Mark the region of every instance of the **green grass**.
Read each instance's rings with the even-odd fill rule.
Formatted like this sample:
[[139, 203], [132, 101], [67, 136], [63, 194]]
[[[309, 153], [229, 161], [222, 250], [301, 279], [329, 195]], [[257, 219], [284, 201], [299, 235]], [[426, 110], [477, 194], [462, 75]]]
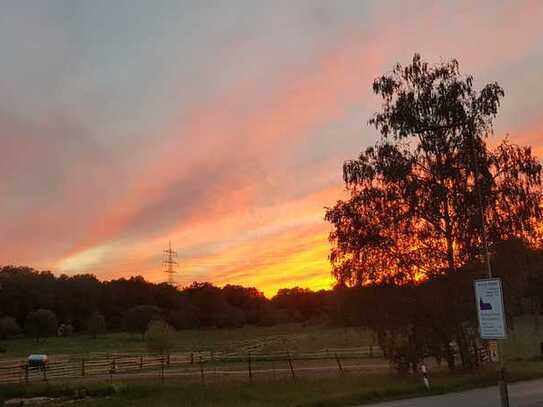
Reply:
[[[356, 375], [350, 372], [344, 377], [303, 377], [295, 383], [288, 381], [259, 381], [253, 384], [234, 382], [216, 382], [205, 385], [170, 378], [166, 384], [130, 382], [124, 384], [82, 383], [96, 399], [79, 401], [74, 406], [103, 407], [132, 406], [215, 406], [334, 406], [358, 404], [430, 394], [437, 394], [496, 384], [495, 367], [491, 367], [474, 374], [463, 374], [431, 373], [432, 391], [428, 392], [423, 387], [419, 378], [400, 377], [392, 375], [374, 374]], [[222, 351], [241, 352], [250, 350], [269, 351], [290, 349], [308, 352], [327, 348], [364, 346], [371, 343], [371, 336], [366, 330], [359, 328], [338, 328], [312, 325], [288, 324], [271, 327], [247, 327], [238, 329], [208, 330], [183, 330], [176, 333], [176, 351]], [[0, 342], [9, 351], [0, 356], [0, 360], [24, 356], [34, 352], [43, 352], [51, 355], [82, 354], [100, 352], [145, 352], [145, 345], [140, 335], [124, 333], [111, 333], [94, 339], [84, 335], [65, 338], [49, 338], [45, 343], [35, 344], [30, 338]], [[543, 360], [536, 358], [540, 353], [539, 343], [543, 341], [543, 324], [539, 330], [532, 317], [524, 317], [515, 319], [514, 329], [504, 346], [510, 380], [525, 380], [543, 377]], [[39, 395], [72, 396], [77, 389], [78, 383], [64, 384], [20, 386], [0, 386], [0, 400], [11, 397]]]
[[[82, 400], [72, 405], [79, 407], [118, 407], [122, 406], [141, 407], [154, 406], [158, 407], [181, 406], [190, 406], [203, 407], [220, 405], [225, 407], [244, 406], [254, 407], [275, 406], [341, 406], [368, 403], [386, 400], [444, 393], [485, 386], [495, 385], [497, 376], [494, 368], [490, 367], [477, 373], [452, 375], [444, 373], [431, 375], [432, 390], [428, 391], [423, 387], [419, 377], [401, 377], [393, 375], [383, 375], [361, 376], [349, 375], [342, 377], [298, 380], [298, 382], [286, 381], [253, 383], [217, 383], [205, 385], [201, 384], [171, 381], [163, 385], [156, 383], [136, 383], [109, 385], [86, 385], [88, 394], [96, 398], [91, 400]], [[0, 387], [0, 397], [51, 395], [56, 396], [73, 396], [78, 385], [73, 384], [69, 386], [55, 385], [50, 386], [38, 385], [23, 387], [16, 386]], [[510, 380], [525, 380], [543, 377], [543, 361], [525, 361], [523, 362], [511, 362], [508, 366]]]
[[[311, 325], [307, 326], [300, 324], [286, 324], [270, 327], [247, 327], [235, 329], [181, 330], [176, 332], [176, 346], [175, 351], [218, 351], [241, 352], [251, 350], [267, 351], [282, 350], [303, 351], [307, 352], [336, 347], [354, 347], [368, 345], [370, 341], [370, 336], [364, 328], [343, 328]], [[69, 354], [83, 354], [99, 352], [145, 352], [145, 344], [140, 335], [127, 333], [111, 333], [99, 337], [95, 339], [85, 335], [79, 335], [62, 338], [52, 337], [37, 345], [32, 339], [24, 338], [0, 342], [0, 346], [6, 347], [7, 352], [0, 355], [0, 360], [15, 357], [24, 357], [31, 353], [45, 353], [50, 355]]]
[[536, 319], [532, 316], [523, 316], [515, 318], [513, 327], [514, 329], [509, 332], [508, 339], [504, 343], [503, 348], [507, 359], [529, 359], [537, 356], [541, 356], [541, 352], [540, 345], [543, 341], [543, 318]]
[[[248, 327], [233, 329], [182, 330], [176, 333], [176, 351], [226, 351], [230, 352], [287, 350], [311, 352], [327, 348], [364, 346], [371, 344], [371, 337], [366, 329], [354, 327], [347, 328], [296, 324], [286, 324], [270, 327]], [[64, 338], [52, 337], [37, 345], [31, 338], [23, 338], [0, 342], [0, 346], [6, 348], [7, 352], [0, 355], [0, 361], [7, 358], [24, 357], [31, 353], [45, 353], [50, 355], [69, 354], [85, 354], [99, 352], [145, 352], [145, 344], [140, 335], [127, 333], [109, 333], [95, 339], [86, 335], [80, 335]], [[539, 329], [532, 316], [515, 318], [514, 329], [503, 346], [508, 359], [525, 359], [540, 355], [540, 344], [543, 340], [543, 318]]]

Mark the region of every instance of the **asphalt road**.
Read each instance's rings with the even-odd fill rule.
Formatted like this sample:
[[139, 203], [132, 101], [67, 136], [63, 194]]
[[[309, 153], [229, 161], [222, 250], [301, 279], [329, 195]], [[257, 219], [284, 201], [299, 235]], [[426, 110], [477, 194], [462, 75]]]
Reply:
[[[366, 407], [470, 407], [499, 407], [500, 403], [498, 391], [498, 387], [492, 387], [442, 395], [394, 401], [363, 406]], [[511, 384], [509, 385], [510, 407], [543, 407], [543, 380], [530, 381]]]

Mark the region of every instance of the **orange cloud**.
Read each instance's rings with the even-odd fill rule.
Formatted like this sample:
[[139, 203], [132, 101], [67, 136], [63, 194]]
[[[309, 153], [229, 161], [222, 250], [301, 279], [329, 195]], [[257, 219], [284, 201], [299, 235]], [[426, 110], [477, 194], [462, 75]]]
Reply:
[[[144, 171], [144, 175], [112, 204], [87, 232], [87, 236], [65, 255], [69, 257], [106, 242], [120, 239], [141, 223], [146, 211], [154, 205], [176, 205], [175, 201], [167, 203], [172, 187], [188, 187], [187, 194], [192, 193], [191, 188], [210, 191], [211, 195], [204, 195], [204, 202], [196, 202], [190, 210], [178, 219], [173, 219], [154, 233], [164, 239], [165, 234], [175, 233], [174, 228], [189, 227], [200, 218], [215, 217], [236, 209], [247, 210], [256, 205], [258, 210], [257, 195], [265, 195], [267, 186], [273, 182], [273, 171], [260, 162], [272, 159], [280, 159], [283, 150], [303, 141], [322, 126], [341, 117], [347, 107], [358, 100], [361, 94], [366, 93], [372, 70], [362, 68], [379, 62], [372, 47], [362, 50], [357, 37], [350, 37], [346, 43], [321, 55], [308, 66], [304, 65], [274, 80], [267, 91], [241, 83], [229, 93], [208, 105], [194, 110], [173, 130], [169, 130], [158, 152], [159, 158]], [[276, 182], [288, 184], [288, 180], [281, 179]]]
[[[341, 196], [341, 160], [357, 155], [355, 150], [343, 157], [336, 151], [312, 166], [295, 167], [294, 151], [311, 149], [314, 134], [332, 123], [342, 122], [352, 108], [373, 110], [376, 101], [369, 97], [371, 80], [398, 60], [419, 51], [432, 60], [452, 56], [466, 59], [465, 71], [492, 70], [497, 64], [522, 58], [540, 38], [541, 3], [526, 3], [526, 7], [500, 6], [486, 18], [474, 12], [472, 3], [466, 3], [461, 15], [449, 15], [445, 7], [435, 6], [424, 16], [406, 6], [380, 25], [379, 33], [367, 33], [358, 27], [348, 29], [333, 48], [325, 50], [306, 63], [294, 65], [288, 70], [269, 78], [268, 83], [253, 83], [243, 79], [231, 84], [229, 90], [202, 104], [180, 112], [178, 122], [165, 124], [144, 148], [148, 153], [147, 160], [135, 162], [128, 179], [114, 180], [111, 174], [99, 174], [103, 182], [117, 188], [114, 198], [99, 202], [102, 196], [89, 196], [84, 183], [76, 187], [68, 181], [63, 186], [83, 199], [102, 205], [64, 255], [51, 261], [55, 269], [70, 272], [92, 272], [103, 278], [141, 274], [155, 282], [166, 279], [160, 269], [162, 250], [169, 239], [181, 253], [179, 283], [187, 284], [194, 280], [211, 280], [219, 284], [234, 283], [257, 286], [271, 296], [278, 287], [297, 285], [323, 289], [331, 284], [327, 239], [328, 227], [323, 221], [324, 205], [330, 205]], [[29, 222], [47, 231], [61, 220], [51, 212]], [[518, 139], [531, 140], [541, 157], [543, 145], [539, 130], [529, 130]], [[427, 34], [437, 21], [449, 21], [434, 35]], [[464, 29], [447, 31], [462, 20]], [[414, 22], [407, 25], [398, 24], [403, 19]], [[483, 48], [473, 38], [487, 44]], [[422, 28], [413, 33], [413, 25]]]

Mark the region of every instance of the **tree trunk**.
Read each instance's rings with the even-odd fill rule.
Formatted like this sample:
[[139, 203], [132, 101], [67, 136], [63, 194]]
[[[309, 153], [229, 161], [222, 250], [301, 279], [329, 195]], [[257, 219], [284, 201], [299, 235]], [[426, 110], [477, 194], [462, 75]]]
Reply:
[[450, 345], [449, 341], [447, 341], [446, 346], [446, 354], [448, 369], [452, 372], [456, 370], [455, 357], [454, 352]]
[[448, 198], [447, 196], [444, 203], [445, 205], [445, 227], [447, 251], [447, 262], [449, 274], [455, 271], [454, 252], [452, 230], [451, 219], [450, 219]]

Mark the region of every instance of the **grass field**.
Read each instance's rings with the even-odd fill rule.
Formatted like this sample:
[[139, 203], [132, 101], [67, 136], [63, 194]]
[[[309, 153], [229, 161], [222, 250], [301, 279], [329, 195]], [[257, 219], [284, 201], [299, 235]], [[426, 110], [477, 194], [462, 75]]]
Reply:
[[[155, 375], [144, 380], [140, 378], [126, 382], [116, 379], [114, 384], [85, 382], [84, 386], [97, 398], [75, 402], [75, 406], [115, 407], [120, 406], [211, 406], [219, 404], [223, 406], [336, 406], [415, 396], [428, 393], [423, 387], [419, 378], [399, 376], [362, 370], [356, 373], [350, 371], [342, 377], [336, 374], [325, 377], [317, 375], [302, 376], [295, 382], [288, 380], [288, 374], [275, 380], [267, 379], [249, 384], [245, 378], [241, 381], [211, 380], [205, 384], [181, 378], [172, 377], [161, 385]], [[316, 351], [328, 348], [356, 347], [372, 344], [372, 335], [362, 328], [343, 328], [309, 325], [289, 324], [271, 327], [249, 327], [226, 330], [193, 330], [177, 331], [176, 351], [220, 351], [231, 352], [288, 350], [306, 352]], [[8, 352], [0, 356], [0, 360], [21, 357], [33, 352], [42, 352], [52, 355], [85, 354], [100, 352], [145, 352], [145, 344], [140, 335], [123, 333], [111, 333], [95, 339], [84, 335], [65, 338], [50, 338], [44, 343], [36, 344], [30, 339], [4, 341], [1, 345], [7, 348]], [[514, 329], [504, 347], [507, 359], [507, 369], [512, 380], [521, 380], [543, 377], [543, 361], [539, 358], [543, 332], [530, 316], [515, 319]], [[474, 374], [451, 374], [431, 372], [432, 394], [496, 384], [496, 368], [491, 366]], [[72, 382], [68, 384], [55, 383], [47, 386], [40, 384], [25, 386], [0, 386], [0, 398], [29, 395], [72, 395], [79, 384]]]
[[[232, 329], [184, 330], [176, 331], [176, 347], [173, 352], [194, 351], [220, 351], [231, 352], [260, 351], [264, 352], [285, 350], [309, 352], [338, 347], [358, 347], [372, 344], [372, 336], [366, 329], [355, 327], [344, 328], [314, 325], [292, 324], [285, 324], [271, 327], [247, 327]], [[31, 353], [45, 353], [50, 355], [69, 354], [86, 354], [100, 352], [133, 352], [140, 353], [145, 351], [145, 344], [140, 335], [128, 333], [111, 333], [95, 338], [85, 335], [77, 335], [65, 338], [51, 337], [38, 344], [30, 338], [23, 338], [0, 342], [0, 346], [6, 348], [7, 352], [0, 355], [0, 361], [7, 358], [24, 357]], [[540, 322], [540, 328], [531, 316], [515, 318], [514, 328], [504, 346], [505, 351], [508, 359], [525, 359], [540, 355], [540, 345], [543, 341], [543, 318]]]
[[513, 329], [509, 333], [509, 337], [504, 343], [504, 348], [505, 354], [508, 359], [525, 359], [537, 356], [541, 356], [541, 349], [540, 344], [543, 343], [543, 318], [539, 318], [539, 320], [535, 320], [533, 316], [523, 316], [515, 318]]
[[[287, 324], [270, 327], [248, 327], [233, 329], [181, 330], [176, 332], [176, 346], [173, 352], [192, 351], [224, 351], [228, 352], [292, 350], [308, 352], [337, 347], [355, 347], [369, 345], [371, 341], [371, 336], [366, 329], [358, 328], [339, 328], [335, 327], [295, 324]], [[84, 335], [78, 335], [70, 337], [52, 337], [41, 343], [37, 344], [32, 339], [26, 338], [0, 342], [0, 345], [6, 348], [7, 352], [0, 355], [0, 360], [15, 357], [24, 357], [31, 353], [45, 353], [50, 355], [67, 354], [85, 354], [99, 352], [135, 352], [140, 353], [145, 351], [145, 344], [140, 335], [127, 333], [111, 333], [94, 338]]]
[[[341, 377], [300, 380], [296, 382], [286, 381], [261, 382], [252, 384], [244, 383], [218, 383], [210, 384], [186, 383], [182, 381], [161, 384], [154, 382], [107, 385], [86, 385], [90, 399], [77, 401], [69, 404], [79, 407], [118, 407], [123, 406], [140, 407], [155, 406], [159, 407], [180, 406], [194, 406], [203, 407], [219, 405], [228, 407], [239, 406], [259, 407], [270, 406], [341, 406], [374, 402], [384, 400], [443, 393], [496, 384], [497, 375], [494, 367], [490, 366], [486, 369], [473, 374], [431, 374], [432, 389], [428, 392], [423, 386], [419, 377], [401, 377], [393, 375], [357, 375]], [[68, 386], [56, 385], [47, 386], [43, 385], [0, 387], [0, 397], [7, 398], [25, 396], [34, 396], [46, 394], [52, 396], [72, 396], [78, 385], [72, 384]], [[508, 364], [509, 376], [511, 380], [524, 380], [543, 377], [543, 361], [515, 361]]]

